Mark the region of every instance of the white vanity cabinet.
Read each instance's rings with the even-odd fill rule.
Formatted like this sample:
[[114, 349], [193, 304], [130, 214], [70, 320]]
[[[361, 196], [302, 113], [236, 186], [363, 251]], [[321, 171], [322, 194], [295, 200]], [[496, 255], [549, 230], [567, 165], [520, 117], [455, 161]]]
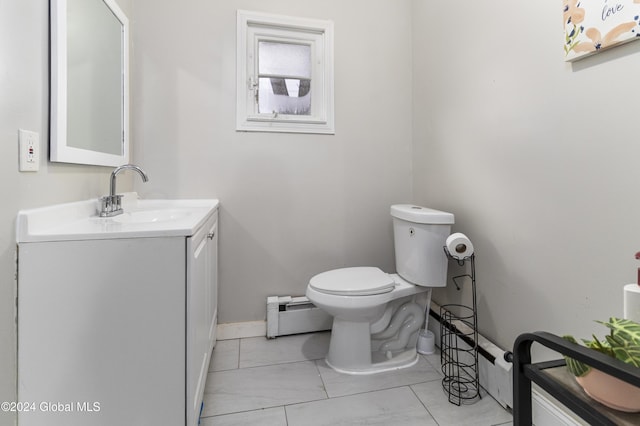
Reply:
[[[18, 217], [18, 399], [23, 409], [18, 414], [18, 426], [51, 426], [176, 425], [196, 426], [198, 421], [211, 352], [215, 343], [217, 308], [218, 202], [214, 200], [191, 200], [192, 207], [181, 210], [174, 208], [168, 213], [159, 213], [158, 204], [140, 202], [139, 209], [151, 206], [149, 212], [116, 220], [91, 217], [73, 222], [61, 211], [53, 212], [53, 217], [70, 222], [62, 225], [49, 226], [36, 210], [21, 212]], [[155, 215], [159, 219], [152, 226], [146, 219]]]

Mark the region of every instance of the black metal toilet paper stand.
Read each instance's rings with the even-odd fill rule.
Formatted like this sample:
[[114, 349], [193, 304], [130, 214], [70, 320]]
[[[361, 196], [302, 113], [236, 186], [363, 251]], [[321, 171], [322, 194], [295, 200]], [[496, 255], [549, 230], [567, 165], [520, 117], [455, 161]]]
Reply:
[[444, 375], [442, 385], [450, 403], [457, 405], [473, 403], [481, 397], [480, 392], [478, 362], [478, 344], [475, 253], [463, 258], [453, 257], [445, 245], [444, 250], [448, 258], [455, 261], [462, 267], [468, 262], [470, 266], [470, 273], [453, 277], [452, 279], [457, 289], [461, 289], [460, 282], [466, 278], [471, 279], [472, 293], [472, 307], [460, 304], [449, 304], [440, 306], [440, 332], [441, 368]]

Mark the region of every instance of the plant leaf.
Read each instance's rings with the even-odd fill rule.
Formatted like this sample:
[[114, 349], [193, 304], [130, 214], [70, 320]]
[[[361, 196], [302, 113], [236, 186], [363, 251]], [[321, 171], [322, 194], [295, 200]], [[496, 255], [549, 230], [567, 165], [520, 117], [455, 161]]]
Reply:
[[595, 321], [604, 325], [612, 330], [612, 335], [619, 337], [626, 341], [632, 341], [640, 345], [640, 324], [631, 320], [613, 317], [609, 319], [609, 322]]
[[634, 343], [636, 342], [627, 340], [615, 335], [613, 336], [605, 336], [614, 354], [615, 358], [629, 364], [640, 367], [640, 344]]
[[[630, 320], [611, 317], [608, 322], [596, 321], [596, 322], [605, 326], [611, 330], [609, 335], [605, 336], [605, 340], [601, 341], [594, 335], [592, 340], [582, 340], [587, 347], [622, 361], [640, 368], [640, 323]], [[568, 369], [575, 375], [579, 377], [587, 373], [590, 368], [589, 366], [565, 356]], [[573, 343], [577, 343], [575, 339], [571, 336], [563, 336], [564, 339]]]
[[610, 346], [606, 341], [602, 342], [594, 335], [592, 335], [593, 339], [592, 341], [583, 340], [586, 346], [590, 348], [613, 357], [614, 355], [613, 351], [612, 351]]
[[[567, 368], [574, 376], [579, 377], [583, 376], [590, 371], [590, 367], [587, 365], [568, 356], [564, 356], [566, 363]], [[572, 343], [579, 344], [574, 337], [569, 335], [562, 336], [562, 338]]]

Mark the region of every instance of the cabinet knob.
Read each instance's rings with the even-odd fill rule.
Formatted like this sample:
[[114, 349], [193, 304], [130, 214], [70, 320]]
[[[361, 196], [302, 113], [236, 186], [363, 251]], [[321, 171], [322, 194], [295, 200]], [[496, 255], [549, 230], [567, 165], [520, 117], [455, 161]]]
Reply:
[[207, 238], [211, 240], [215, 237], [215, 232], [212, 232], [207, 234]]

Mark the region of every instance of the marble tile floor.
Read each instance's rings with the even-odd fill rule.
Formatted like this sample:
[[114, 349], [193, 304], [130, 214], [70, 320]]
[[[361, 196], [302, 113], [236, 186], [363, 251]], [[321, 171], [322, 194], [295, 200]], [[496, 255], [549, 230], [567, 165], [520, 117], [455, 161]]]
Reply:
[[439, 354], [420, 356], [419, 362], [413, 367], [375, 375], [357, 376], [340, 374], [328, 367], [324, 361], [328, 348], [330, 332], [321, 332], [268, 339], [260, 337], [218, 341], [214, 350], [204, 395], [204, 405], [201, 426], [255, 425], [260, 426], [371, 425], [423, 425], [456, 426], [460, 425], [487, 426], [512, 424], [512, 416], [488, 395], [470, 405], [457, 406], [450, 403], [442, 388]]

